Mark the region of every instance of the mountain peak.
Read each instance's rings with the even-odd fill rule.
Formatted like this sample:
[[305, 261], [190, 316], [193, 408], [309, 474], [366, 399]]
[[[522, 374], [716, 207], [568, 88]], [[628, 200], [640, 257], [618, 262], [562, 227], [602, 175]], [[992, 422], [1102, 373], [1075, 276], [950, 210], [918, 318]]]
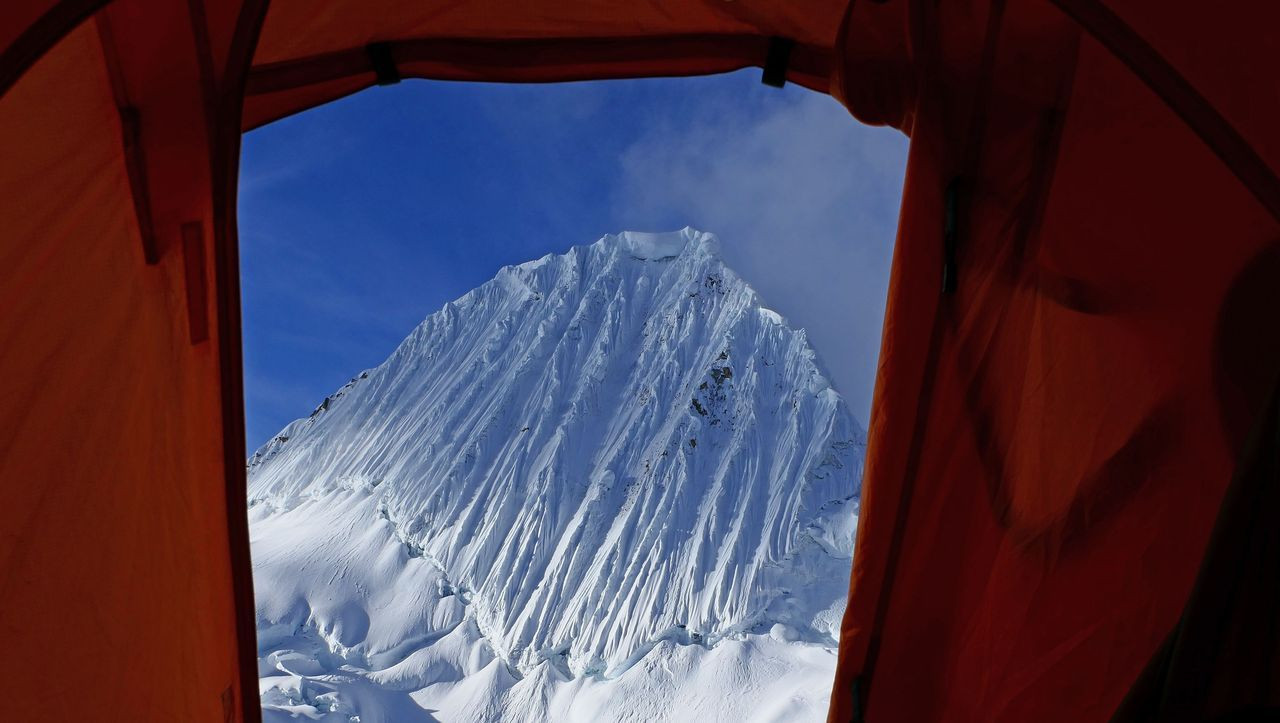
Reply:
[[[423, 703], [442, 711], [473, 709], [477, 704], [511, 706], [473, 720], [512, 720], [524, 690], [539, 707], [570, 677], [604, 684], [638, 667], [627, 680], [667, 685], [644, 672], [696, 657], [731, 670], [736, 656], [763, 649], [826, 686], [847, 585], [865, 436], [820, 369], [805, 334], [761, 306], [755, 292], [719, 259], [715, 235], [688, 228], [668, 233], [624, 232], [511, 268], [428, 317], [382, 365], [358, 376], [258, 451], [248, 468], [259, 634], [267, 705], [298, 706], [291, 675], [305, 674], [307, 690], [330, 690], [337, 669], [390, 696], [420, 689]], [[464, 681], [459, 690], [496, 690], [482, 700], [448, 701], [432, 684]], [[576, 717], [531, 707], [530, 720]], [[754, 686], [766, 700], [776, 675]], [[620, 719], [611, 713], [577, 718]], [[319, 660], [302, 671], [295, 662]]]
[[714, 234], [697, 230], [687, 226], [680, 230], [665, 232], [624, 231], [603, 237], [598, 243], [608, 246], [616, 246], [619, 251], [639, 260], [654, 261], [668, 260], [687, 254], [704, 254], [718, 257], [719, 249], [719, 240]]

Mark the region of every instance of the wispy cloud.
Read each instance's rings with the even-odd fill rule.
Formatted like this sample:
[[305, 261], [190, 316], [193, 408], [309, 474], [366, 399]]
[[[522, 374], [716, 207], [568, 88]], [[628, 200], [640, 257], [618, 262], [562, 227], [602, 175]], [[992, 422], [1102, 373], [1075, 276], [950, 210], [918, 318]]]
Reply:
[[809, 93], [794, 93], [786, 104], [770, 103], [749, 113], [734, 99], [712, 96], [683, 116], [664, 115], [622, 157], [622, 178], [613, 196], [619, 215], [629, 225], [684, 223], [719, 234], [727, 261], [755, 287], [766, 303], [806, 329], [842, 393], [864, 421], [868, 414], [906, 157], [906, 139], [894, 130], [861, 126], [831, 98]]

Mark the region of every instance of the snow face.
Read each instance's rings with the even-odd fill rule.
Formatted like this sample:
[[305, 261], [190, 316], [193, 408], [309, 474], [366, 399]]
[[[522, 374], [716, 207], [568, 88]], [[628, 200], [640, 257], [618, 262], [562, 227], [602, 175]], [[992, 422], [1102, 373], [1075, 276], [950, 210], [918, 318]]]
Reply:
[[718, 241], [714, 235], [687, 227], [677, 232], [655, 233], [625, 231], [617, 235], [612, 241], [620, 248], [621, 252], [637, 260], [658, 261], [673, 259], [685, 253], [696, 254], [718, 255], [719, 250]]
[[824, 376], [802, 330], [792, 329], [721, 261], [714, 235], [685, 229], [663, 234], [628, 232], [511, 268], [427, 318], [381, 366], [360, 374], [257, 451], [248, 462], [263, 705], [268, 719], [376, 720], [819, 720], [824, 716], [853, 547], [864, 434]]

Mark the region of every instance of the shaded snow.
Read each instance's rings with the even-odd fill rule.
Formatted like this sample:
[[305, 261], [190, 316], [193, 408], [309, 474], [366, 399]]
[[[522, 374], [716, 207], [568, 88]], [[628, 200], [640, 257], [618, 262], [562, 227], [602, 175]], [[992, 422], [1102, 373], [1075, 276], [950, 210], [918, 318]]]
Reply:
[[688, 229], [662, 234], [628, 232], [511, 268], [427, 318], [380, 367], [362, 373], [257, 451], [248, 462], [263, 705], [269, 719], [377, 720], [820, 720], [825, 713], [856, 525], [864, 435], [822, 373], [803, 332], [789, 328], [720, 260], [715, 236]]

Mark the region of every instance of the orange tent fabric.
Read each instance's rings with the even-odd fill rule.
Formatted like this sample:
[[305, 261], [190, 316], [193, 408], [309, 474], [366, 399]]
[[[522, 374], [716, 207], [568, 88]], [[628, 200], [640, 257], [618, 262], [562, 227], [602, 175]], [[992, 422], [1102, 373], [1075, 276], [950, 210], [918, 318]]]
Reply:
[[[261, 0], [13, 0], [0, 6], [0, 372], [11, 390], [0, 399], [0, 629], [13, 652], [0, 662], [8, 716], [21, 720], [258, 721], [253, 610], [245, 514], [235, 184], [241, 131], [398, 77], [529, 82], [710, 73], [762, 65], [783, 46], [787, 80], [839, 97], [861, 121], [897, 126], [912, 139], [873, 413], [858, 546], [829, 719], [833, 721], [1200, 719], [1252, 704], [1280, 705], [1280, 683], [1259, 664], [1277, 653], [1275, 627], [1249, 625], [1274, 614], [1277, 534], [1275, 441], [1262, 408], [1280, 369], [1280, 338], [1273, 331], [1280, 304], [1280, 84], [1275, 81], [1280, 5], [1243, 2], [1220, 8], [1152, 0], [861, 0], [513, 3]], [[1222, 572], [1270, 564], [1238, 584]], [[1226, 618], [1235, 626], [1209, 636], [1206, 621]], [[1188, 651], [1207, 651], [1213, 662], [1187, 666]]]
[[[224, 720], [256, 705], [252, 605], [242, 484], [237, 278], [231, 209], [238, 133], [218, 133], [215, 86], [222, 74], [209, 63], [208, 48], [227, 46], [235, 27], [197, 20], [192, 4], [119, 1], [93, 14], [89, 3], [6, 3], [1, 27], [10, 43], [0, 50], [0, 118], [0, 229], [0, 304], [0, 369], [15, 385], [0, 403], [0, 631], [15, 647], [0, 665], [8, 717], [17, 720]], [[47, 15], [22, 11], [50, 5]]]
[[[869, 721], [1106, 721], [1179, 618], [1238, 454], [1280, 367], [1280, 346], [1257, 338], [1257, 330], [1274, 325], [1280, 294], [1256, 272], [1280, 237], [1272, 187], [1251, 187], [1231, 168], [1233, 146], [1203, 114], [1216, 111], [1258, 152], [1273, 184], [1280, 99], [1265, 48], [1249, 30], [1276, 27], [1277, 7], [1260, 5], [1210, 17], [1165, 3], [1126, 3], [1117, 16], [1097, 2], [1003, 3], [855, 4], [842, 44], [848, 51], [841, 92], [856, 116], [897, 125], [911, 135], [912, 145], [871, 427], [864, 500], [850, 605], [846, 613], [831, 720], [848, 720], [858, 709]], [[1212, 88], [1195, 106], [1173, 74]], [[1252, 302], [1229, 309], [1228, 298], [1242, 294]], [[954, 290], [941, 294], [945, 274], [954, 274]]]

